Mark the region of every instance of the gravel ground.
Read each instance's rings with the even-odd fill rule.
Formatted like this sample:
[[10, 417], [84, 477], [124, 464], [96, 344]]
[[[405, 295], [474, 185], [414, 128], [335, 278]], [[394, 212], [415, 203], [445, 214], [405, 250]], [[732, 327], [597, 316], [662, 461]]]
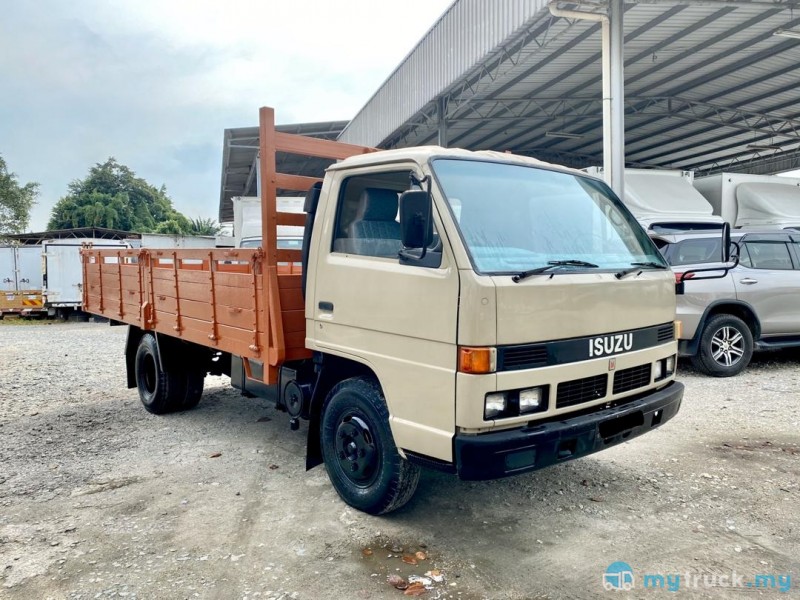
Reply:
[[[98, 324], [0, 324], [0, 599], [40, 598], [400, 598], [404, 595], [387, 584], [387, 574], [436, 576], [427, 598], [581, 598], [615, 595], [602, 589], [602, 574], [612, 561], [629, 562], [635, 573], [635, 588], [628, 598], [660, 593], [643, 587], [643, 574], [680, 574], [680, 593], [691, 598], [781, 597], [781, 590], [703, 586], [718, 576], [736, 574], [752, 582], [754, 574], [791, 575], [790, 597], [800, 588], [800, 353], [761, 354], [744, 374], [724, 381], [700, 376], [684, 366], [680, 377], [688, 388], [678, 417], [657, 431], [597, 455], [527, 475], [491, 482], [462, 482], [443, 474], [424, 472], [418, 494], [405, 509], [381, 518], [352, 511], [337, 498], [322, 468], [304, 471], [304, 430], [290, 432], [286, 417], [261, 399], [245, 399], [227, 386], [227, 378], [208, 378], [201, 406], [187, 413], [155, 418], [141, 409], [136, 392], [125, 388], [123, 356], [125, 329]], [[700, 577], [693, 588], [686, 575]]]

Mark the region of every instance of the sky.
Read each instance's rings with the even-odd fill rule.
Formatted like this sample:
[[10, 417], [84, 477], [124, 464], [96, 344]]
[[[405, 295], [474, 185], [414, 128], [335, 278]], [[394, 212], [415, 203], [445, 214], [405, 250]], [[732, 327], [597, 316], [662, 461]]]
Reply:
[[32, 212], [30, 230], [45, 230], [54, 203], [67, 193], [68, 182], [86, 177], [90, 168], [112, 156], [157, 187], [164, 184], [176, 208], [189, 217], [217, 218], [224, 128], [257, 126], [259, 106], [274, 106], [277, 124], [351, 119], [440, 16], [453, 0], [406, 0], [399, 2], [368, 0], [125, 0], [38, 0], [6, 0], [0, 22], [0, 154], [21, 183], [40, 182], [40, 196]]

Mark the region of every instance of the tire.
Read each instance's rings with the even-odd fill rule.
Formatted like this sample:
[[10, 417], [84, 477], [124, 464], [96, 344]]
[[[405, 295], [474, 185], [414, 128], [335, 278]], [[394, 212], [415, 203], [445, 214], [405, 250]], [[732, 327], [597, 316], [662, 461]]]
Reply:
[[160, 415], [182, 409], [186, 396], [186, 374], [175, 370], [165, 371], [161, 369], [159, 362], [158, 347], [154, 336], [149, 333], [145, 333], [140, 340], [135, 357], [135, 370], [137, 386], [141, 402], [149, 413]]
[[191, 371], [186, 372], [185, 393], [183, 399], [178, 410], [188, 410], [196, 407], [200, 401], [203, 391], [204, 385], [205, 373], [197, 370]]
[[727, 314], [718, 314], [709, 319], [702, 332], [697, 355], [692, 358], [692, 362], [696, 368], [709, 375], [717, 377], [727, 377], [737, 375], [747, 367], [751, 360], [754, 346], [752, 332], [745, 322], [735, 316]]
[[322, 410], [320, 439], [324, 463], [330, 479], [337, 492], [346, 503], [357, 509], [370, 514], [384, 514], [400, 508], [410, 500], [419, 484], [420, 469], [401, 457], [394, 442], [388, 422], [389, 413], [378, 383], [370, 378], [356, 377], [344, 381], [335, 386], [328, 395]]

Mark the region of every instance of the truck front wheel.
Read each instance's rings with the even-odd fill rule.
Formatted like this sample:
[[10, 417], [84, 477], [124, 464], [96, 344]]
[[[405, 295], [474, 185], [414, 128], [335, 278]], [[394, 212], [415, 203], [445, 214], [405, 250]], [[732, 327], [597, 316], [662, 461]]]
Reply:
[[394, 442], [388, 422], [388, 410], [379, 385], [371, 378], [357, 377], [343, 381], [333, 388], [326, 399], [322, 414], [321, 445], [325, 466], [336, 491], [347, 504], [359, 510], [372, 514], [384, 514], [400, 508], [410, 500], [416, 490], [420, 475], [419, 468], [401, 457]]
[[187, 377], [185, 373], [162, 369], [158, 353], [158, 346], [154, 336], [146, 332], [140, 339], [135, 358], [135, 370], [137, 386], [141, 401], [147, 411], [154, 414], [163, 414], [182, 409], [186, 394]]

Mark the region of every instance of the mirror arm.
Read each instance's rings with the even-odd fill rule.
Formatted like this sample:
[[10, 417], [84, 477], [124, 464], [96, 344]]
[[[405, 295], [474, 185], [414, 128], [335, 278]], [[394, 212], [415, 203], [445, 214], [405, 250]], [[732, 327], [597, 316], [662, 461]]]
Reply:
[[717, 272], [721, 271], [722, 273], [717, 275], [698, 277], [699, 278], [692, 277], [691, 280], [697, 280], [718, 279], [726, 277], [730, 270], [734, 269], [739, 263], [739, 256], [737, 255], [734, 259], [733, 264], [729, 263], [720, 267], [700, 268], [688, 270], [682, 273], [678, 283], [683, 284], [687, 279], [687, 274], [691, 273], [693, 274], [707, 272]]

